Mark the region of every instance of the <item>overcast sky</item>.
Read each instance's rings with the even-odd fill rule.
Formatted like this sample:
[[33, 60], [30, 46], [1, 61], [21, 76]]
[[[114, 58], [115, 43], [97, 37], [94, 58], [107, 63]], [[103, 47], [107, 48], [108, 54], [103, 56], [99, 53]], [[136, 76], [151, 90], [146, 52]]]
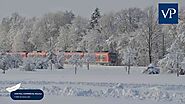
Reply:
[[[154, 5], [157, 6], [157, 1], [161, 1], [159, 0], [0, 0], [0, 18], [8, 16], [12, 13], [16, 12], [24, 16], [40, 16], [46, 13], [50, 12], [63, 11], [67, 10], [71, 10], [77, 15], [79, 15], [85, 17], [90, 17], [91, 14], [96, 7], [100, 8], [101, 12], [103, 13], [118, 11], [124, 8], [135, 7], [144, 8], [148, 6]], [[184, 2], [181, 4], [185, 6], [185, 1], [185, 0], [179, 0], [180, 1], [184, 1]], [[167, 1], [178, 1], [178, 0], [165, 0]]]

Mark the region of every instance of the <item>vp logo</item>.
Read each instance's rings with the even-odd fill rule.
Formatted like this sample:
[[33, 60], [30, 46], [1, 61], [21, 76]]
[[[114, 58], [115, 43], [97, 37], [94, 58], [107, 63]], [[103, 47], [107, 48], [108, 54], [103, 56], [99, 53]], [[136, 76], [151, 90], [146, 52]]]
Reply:
[[167, 13], [166, 11], [166, 14], [164, 10], [161, 10], [164, 17], [165, 18], [167, 18], [168, 12], [169, 14], [169, 18], [171, 18], [173, 17], [171, 16], [176, 14], [176, 9], [172, 8], [168, 8]]
[[176, 3], [160, 3], [159, 6], [159, 24], [178, 24], [178, 4]]

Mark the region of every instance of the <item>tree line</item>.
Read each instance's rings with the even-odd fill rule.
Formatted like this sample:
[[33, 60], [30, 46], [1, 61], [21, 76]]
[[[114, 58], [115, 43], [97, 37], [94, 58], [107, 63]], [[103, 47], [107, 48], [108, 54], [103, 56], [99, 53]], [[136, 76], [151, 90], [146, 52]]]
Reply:
[[[90, 18], [85, 18], [80, 16], [76, 16], [72, 11], [68, 11], [62, 12], [63, 11], [48, 13], [40, 17], [24, 17], [15, 12], [11, 16], [3, 18], [0, 24], [0, 51], [4, 52], [9, 51], [28, 51], [26, 52], [35, 51], [47, 51], [52, 48], [53, 49], [57, 49], [65, 51], [85, 51], [87, 52], [102, 51], [117, 52], [119, 57], [119, 65], [123, 65], [128, 64], [128, 57], [130, 65], [136, 65], [140, 66], [147, 65], [151, 63], [157, 64], [165, 66], [170, 59], [174, 59], [172, 57], [168, 58], [172, 52], [174, 55], [177, 51], [181, 53], [181, 57], [180, 62], [182, 62], [184, 57], [185, 49], [185, 9], [182, 8], [179, 13], [179, 24], [175, 25], [162, 25], [158, 24], [158, 13], [156, 8], [152, 7], [145, 8], [147, 9], [133, 8], [123, 9], [119, 11], [103, 14], [99, 8], [95, 8], [95, 10], [90, 13]], [[161, 60], [167, 60], [164, 62]]]

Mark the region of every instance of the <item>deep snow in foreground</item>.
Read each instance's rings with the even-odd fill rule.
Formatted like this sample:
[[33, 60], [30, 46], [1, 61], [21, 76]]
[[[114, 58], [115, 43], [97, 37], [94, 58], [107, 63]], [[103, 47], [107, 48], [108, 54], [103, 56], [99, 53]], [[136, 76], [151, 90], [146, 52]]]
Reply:
[[[126, 72], [124, 66], [115, 66], [117, 67], [109, 66], [105, 66], [93, 65], [90, 70], [86, 70], [86, 67], [79, 68], [76, 76], [74, 73], [73, 67], [69, 65], [65, 65], [65, 69], [55, 70], [38, 70], [34, 72], [30, 72], [20, 71], [17, 69], [7, 71], [6, 75], [0, 74], [0, 101], [4, 104], [29, 104], [27, 103], [50, 104], [54, 102], [57, 104], [85, 104], [89, 103], [104, 104], [161, 104], [170, 104], [185, 103], [185, 83], [184, 76], [176, 77], [176, 75], [174, 74], [146, 75], [141, 73], [145, 67], [132, 67], [130, 76]], [[40, 101], [14, 101], [9, 98], [9, 93], [4, 88], [14, 85], [18, 83], [22, 83], [22, 88], [32, 88], [36, 89], [38, 88], [43, 90], [45, 94], [44, 100]]]
[[6, 97], [0, 97], [0, 102], [1, 100], [2, 104], [177, 104], [177, 103], [165, 101], [158, 101], [158, 102], [151, 100], [141, 100], [133, 99], [135, 100], [128, 98], [118, 98], [120, 99], [114, 98], [101, 98], [85, 97], [75, 97], [67, 96], [69, 97], [63, 96], [47, 96], [41, 101], [12, 101], [10, 98]]

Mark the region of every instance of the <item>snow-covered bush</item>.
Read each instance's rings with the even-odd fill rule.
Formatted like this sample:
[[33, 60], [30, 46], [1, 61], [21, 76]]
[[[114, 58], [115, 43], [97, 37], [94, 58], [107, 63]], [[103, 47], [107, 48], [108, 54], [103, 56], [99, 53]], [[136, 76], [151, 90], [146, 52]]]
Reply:
[[0, 58], [0, 67], [3, 71], [4, 74], [6, 69], [7, 70], [11, 68], [18, 68], [21, 64], [22, 66], [22, 59], [20, 55], [16, 54], [11, 54], [1, 53]]
[[185, 70], [185, 57], [181, 63], [181, 68]]
[[36, 58], [37, 57], [33, 58], [35, 64], [35, 68], [38, 69], [47, 69], [48, 65], [47, 61], [46, 63], [46, 58], [38, 58], [40, 57]]
[[35, 66], [32, 61], [32, 60], [27, 59], [27, 60], [24, 61], [22, 68], [23, 71], [35, 71]]
[[7, 55], [8, 60], [10, 64], [10, 67], [13, 68], [17, 68], [23, 64], [23, 60], [21, 56], [22, 55], [16, 54], [10, 54], [12, 55]]
[[148, 74], [159, 74], [160, 73], [160, 69], [156, 67], [152, 64], [149, 64], [146, 70], [143, 71], [143, 73]]
[[80, 65], [80, 68], [82, 66], [82, 62], [81, 57], [79, 54], [73, 54], [68, 60], [67, 59], [68, 63], [73, 65], [75, 69], [75, 75], [77, 73], [77, 69]]
[[34, 71], [36, 69], [47, 69], [48, 67], [48, 61], [47, 63], [46, 58], [36, 57], [30, 57], [26, 59], [25, 59], [23, 63], [22, 70], [29, 71]]
[[33, 60], [32, 58], [28, 58], [24, 60], [23, 65], [21, 68], [21, 70], [26, 71], [35, 71], [36, 67], [36, 65]]
[[185, 58], [184, 58], [180, 65], [180, 70], [179, 74], [181, 75], [185, 75]]
[[87, 68], [89, 71], [89, 64], [97, 62], [96, 61], [96, 55], [93, 53], [86, 53], [82, 59], [83, 63], [86, 64], [87, 64]]

